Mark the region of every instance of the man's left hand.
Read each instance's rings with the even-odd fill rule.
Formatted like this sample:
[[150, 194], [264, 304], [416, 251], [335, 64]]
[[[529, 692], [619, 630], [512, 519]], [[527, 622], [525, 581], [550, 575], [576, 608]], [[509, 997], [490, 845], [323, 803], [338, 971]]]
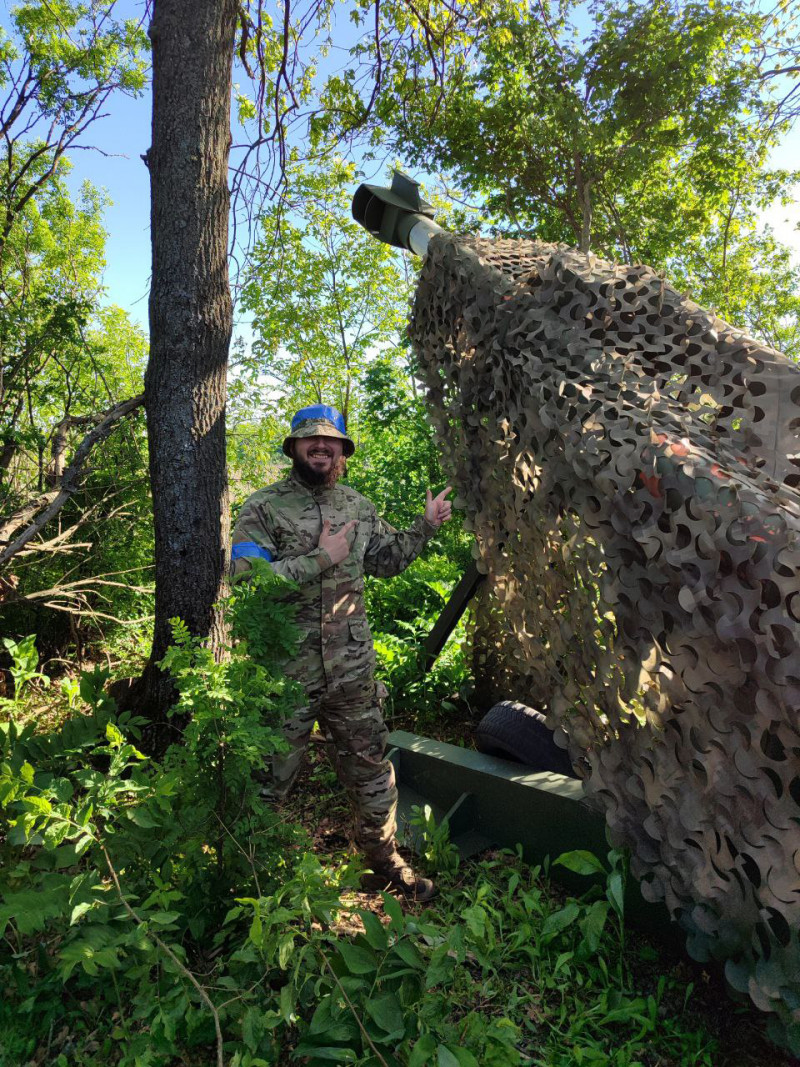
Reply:
[[450, 519], [452, 514], [452, 507], [450, 502], [444, 498], [453, 490], [449, 486], [435, 497], [433, 497], [430, 488], [426, 492], [426, 505], [424, 514], [425, 518], [429, 523], [437, 528]]

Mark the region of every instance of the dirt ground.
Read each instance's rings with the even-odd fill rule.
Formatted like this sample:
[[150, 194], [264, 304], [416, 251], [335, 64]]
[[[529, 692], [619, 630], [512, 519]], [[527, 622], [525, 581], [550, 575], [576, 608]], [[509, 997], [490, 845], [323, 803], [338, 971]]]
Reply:
[[[720, 967], [696, 963], [683, 953], [632, 930], [629, 934], [630, 966], [634, 984], [641, 996], [655, 991], [660, 977], [667, 974], [672, 977], [674, 990], [664, 1001], [665, 1013], [683, 1011], [683, 989], [692, 983], [691, 1012], [698, 1029], [703, 1028], [718, 1041], [720, 1052], [715, 1067], [800, 1067], [800, 1061], [777, 1048], [766, 1038], [766, 1018], [748, 1003], [736, 1003], [728, 995]], [[350, 814], [345, 795], [338, 785], [324, 755], [324, 746], [312, 743], [306, 766], [286, 807], [287, 816], [300, 822], [311, 835], [316, 853], [333, 861], [344, 852], [353, 852]], [[372, 911], [383, 921], [388, 922], [378, 889], [352, 894], [355, 907]], [[356, 934], [362, 926], [357, 918], [342, 924], [342, 933]], [[460, 882], [467, 882], [475, 868], [472, 862], [460, 868]], [[405, 911], [423, 909], [399, 897]], [[560, 889], [553, 887], [555, 897], [561, 896]], [[436, 911], [436, 899], [427, 908]], [[673, 1067], [692, 1067], [688, 1063]]]

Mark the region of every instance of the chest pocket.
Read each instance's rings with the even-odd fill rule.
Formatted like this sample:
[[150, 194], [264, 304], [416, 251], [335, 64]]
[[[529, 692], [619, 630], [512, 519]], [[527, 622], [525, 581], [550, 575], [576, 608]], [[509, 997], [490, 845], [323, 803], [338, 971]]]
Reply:
[[357, 618], [349, 620], [348, 624], [350, 639], [355, 642], [368, 642], [371, 638], [371, 634], [366, 618]]
[[304, 555], [316, 548], [318, 543], [320, 528], [319, 520], [316, 514], [310, 513], [298, 521], [294, 521], [284, 512], [278, 510], [274, 513], [273, 536], [278, 550], [277, 557], [283, 559]]

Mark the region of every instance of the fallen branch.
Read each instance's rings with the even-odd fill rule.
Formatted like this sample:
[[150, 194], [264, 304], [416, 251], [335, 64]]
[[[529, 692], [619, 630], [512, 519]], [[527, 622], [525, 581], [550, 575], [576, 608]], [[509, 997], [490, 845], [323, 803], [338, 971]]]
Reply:
[[[154, 586], [133, 585], [127, 582], [108, 580], [121, 575], [152, 569], [152, 565], [148, 565], [81, 579], [69, 582], [63, 580], [51, 587], [22, 594], [16, 591], [16, 575], [10, 576], [8, 580], [0, 579], [0, 602], [33, 602], [45, 600], [49, 597], [63, 597], [65, 602], [63, 610], [76, 610], [82, 605], [87, 606], [89, 615], [94, 612], [86, 595], [87, 592], [99, 592], [99, 587], [108, 586], [125, 589], [145, 595], [154, 594]], [[57, 603], [46, 603], [47, 607], [58, 607]]]
[[[24, 506], [0, 525], [0, 541], [7, 539], [14, 531], [27, 522], [27, 527], [0, 552], [0, 566], [4, 565], [10, 558], [18, 553], [60, 510], [79, 487], [83, 465], [94, 446], [107, 437], [119, 421], [140, 407], [145, 397], [141, 394], [116, 405], [104, 414], [100, 422], [85, 436], [76, 450], [71, 463], [63, 472], [59, 487], [41, 495]], [[38, 513], [37, 517], [30, 521]]]

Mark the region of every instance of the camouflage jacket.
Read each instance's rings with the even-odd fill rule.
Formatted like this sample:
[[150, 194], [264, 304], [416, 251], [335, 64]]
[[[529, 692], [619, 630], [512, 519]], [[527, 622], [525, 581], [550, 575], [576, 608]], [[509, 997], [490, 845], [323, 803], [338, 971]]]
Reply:
[[[374, 653], [364, 606], [364, 574], [387, 578], [400, 573], [416, 558], [437, 529], [420, 514], [408, 530], [398, 531], [378, 516], [372, 503], [348, 486], [339, 483], [332, 488], [307, 486], [292, 473], [286, 479], [253, 494], [244, 504], [233, 532], [232, 576], [241, 576], [250, 566], [249, 559], [256, 556], [266, 559], [277, 574], [297, 582], [300, 588], [294, 595], [298, 605], [297, 622], [303, 636], [296, 662], [287, 666], [287, 673], [307, 685], [325, 685], [372, 673], [374, 666]], [[317, 547], [324, 520], [330, 520], [332, 534], [353, 518], [358, 521], [352, 532], [350, 554], [338, 564], [333, 566], [327, 552]]]

